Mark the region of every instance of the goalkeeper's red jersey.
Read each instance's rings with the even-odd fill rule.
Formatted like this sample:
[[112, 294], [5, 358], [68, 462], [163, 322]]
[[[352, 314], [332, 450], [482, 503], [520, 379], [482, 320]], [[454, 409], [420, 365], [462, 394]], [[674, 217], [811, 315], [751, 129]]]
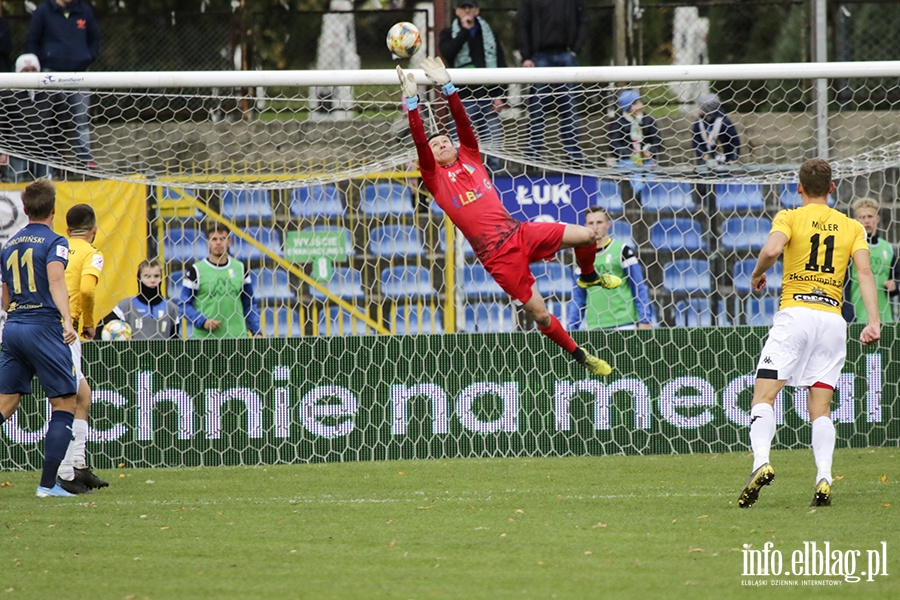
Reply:
[[418, 108], [409, 111], [408, 116], [412, 135], [417, 151], [423, 183], [437, 203], [459, 229], [472, 246], [477, 257], [483, 261], [491, 257], [509, 238], [522, 223], [508, 213], [498, 196], [487, 171], [481, 160], [478, 143], [458, 93], [454, 92], [448, 98], [451, 113], [454, 119], [460, 142], [457, 160], [449, 166], [441, 167], [437, 165], [428, 141]]

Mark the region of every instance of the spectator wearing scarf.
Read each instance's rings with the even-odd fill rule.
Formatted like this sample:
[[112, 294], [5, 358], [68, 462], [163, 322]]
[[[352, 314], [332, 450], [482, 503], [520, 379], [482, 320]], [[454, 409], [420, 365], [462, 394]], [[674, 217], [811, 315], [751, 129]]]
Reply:
[[692, 145], [698, 164], [712, 167], [738, 160], [740, 153], [740, 140], [736, 127], [722, 109], [720, 99], [715, 94], [704, 94], [699, 97], [697, 101], [699, 119], [692, 125]]

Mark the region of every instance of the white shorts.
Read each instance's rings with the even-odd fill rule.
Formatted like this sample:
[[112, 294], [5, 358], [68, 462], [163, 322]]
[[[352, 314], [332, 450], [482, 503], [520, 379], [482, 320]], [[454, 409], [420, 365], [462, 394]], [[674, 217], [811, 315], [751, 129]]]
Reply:
[[78, 383], [85, 378], [82, 369], [82, 354], [81, 339], [79, 334], [76, 341], [69, 345], [75, 370], [76, 382]]
[[788, 307], [774, 314], [773, 325], [763, 348], [757, 368], [757, 377], [761, 372], [774, 371], [774, 379], [786, 381], [786, 385], [796, 387], [808, 387], [816, 383], [821, 383], [836, 387], [846, 358], [846, 336], [847, 324], [840, 314], [801, 307]]

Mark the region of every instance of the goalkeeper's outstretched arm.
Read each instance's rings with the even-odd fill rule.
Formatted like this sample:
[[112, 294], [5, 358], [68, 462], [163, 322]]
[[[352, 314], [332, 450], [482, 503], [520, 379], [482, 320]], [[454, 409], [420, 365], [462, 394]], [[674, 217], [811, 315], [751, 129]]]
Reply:
[[429, 146], [427, 137], [418, 107], [417, 87], [412, 74], [403, 72], [401, 67], [397, 65], [396, 69], [400, 81], [400, 85], [406, 107], [410, 130], [418, 156], [420, 172], [433, 172], [436, 168], [436, 164], [432, 150]]
[[472, 128], [471, 123], [460, 98], [457, 89], [451, 80], [449, 74], [442, 61], [439, 57], [428, 57], [422, 61], [423, 71], [430, 81], [436, 85], [440, 85], [443, 92], [447, 99], [456, 127], [460, 145], [475, 151], [479, 150], [478, 141]]

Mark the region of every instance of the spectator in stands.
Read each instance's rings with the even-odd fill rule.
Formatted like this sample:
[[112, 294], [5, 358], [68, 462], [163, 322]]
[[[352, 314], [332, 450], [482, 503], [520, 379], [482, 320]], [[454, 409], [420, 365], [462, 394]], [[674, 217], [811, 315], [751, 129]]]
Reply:
[[[51, 133], [55, 131], [55, 117], [52, 100], [58, 96], [44, 91], [24, 90], [1, 90], [0, 95], [0, 146], [11, 151], [34, 154], [49, 160], [57, 157], [58, 149]], [[51, 176], [48, 164], [39, 163], [3, 153], [0, 157], [0, 163], [6, 167], [6, 179], [14, 182], [29, 181], [38, 178]], [[35, 54], [23, 54], [16, 59], [16, 72], [40, 72], [40, 62]]]
[[249, 333], [256, 337], [262, 337], [259, 314], [254, 297], [253, 286], [246, 265], [228, 255], [231, 241], [229, 228], [213, 220], [207, 228], [208, 257], [195, 263], [184, 273], [181, 302], [184, 314], [193, 327], [193, 338], [235, 338], [246, 337]]
[[618, 240], [613, 239], [608, 235], [613, 222], [605, 208], [598, 206], [588, 207], [584, 225], [592, 230], [596, 236], [597, 253], [594, 264], [597, 273], [608, 273], [626, 281], [629, 285], [607, 290], [599, 287], [584, 289], [575, 284], [568, 312], [568, 330], [589, 329], [650, 329], [652, 322], [648, 289], [645, 282], [643, 270], [634, 249]]
[[[25, 51], [38, 56], [44, 72], [76, 72], [85, 71], [98, 59], [100, 47], [100, 37], [98, 24], [90, 6], [80, 0], [45, 0], [33, 12], [25, 43]], [[58, 118], [70, 138], [75, 155], [88, 169], [95, 169], [96, 165], [91, 150], [91, 138], [89, 120], [90, 94], [84, 91], [61, 93], [64, 103], [58, 105], [66, 111]]]
[[[476, 0], [458, 0], [455, 11], [456, 17], [451, 24], [440, 33], [439, 51], [446, 62], [453, 68], [500, 68], [507, 67], [502, 47], [489, 24], [479, 16], [480, 10]], [[460, 89], [460, 97], [483, 147], [490, 149], [498, 149], [502, 144], [502, 129], [499, 114], [503, 107], [503, 86], [482, 86], [478, 85]], [[489, 156], [484, 160], [490, 171], [495, 172], [500, 169], [500, 158]]]
[[[588, 37], [587, 17], [583, 0], [521, 0], [518, 12], [517, 35], [523, 67], [565, 67], [578, 66], [577, 58]], [[531, 86], [527, 102], [530, 119], [530, 144], [528, 155], [532, 160], [539, 160], [545, 150], [544, 136], [545, 120], [551, 115], [549, 111], [555, 107], [558, 112], [554, 115], [559, 119], [562, 142], [570, 163], [574, 166], [583, 166], [585, 161], [579, 142], [581, 128], [575, 84], [550, 85], [546, 84], [536, 84]]]
[[139, 265], [137, 275], [139, 286], [139, 293], [134, 297], [121, 300], [110, 317], [127, 322], [132, 330], [132, 339], [138, 340], [159, 339], [170, 339], [178, 337], [181, 318], [176, 303], [165, 298], [161, 292], [163, 273], [161, 264], [155, 259], [143, 260]]
[[[880, 203], [871, 197], [857, 198], [851, 205], [854, 217], [864, 228], [869, 246], [871, 267], [875, 280], [879, 313], [882, 323], [894, 321], [891, 298], [900, 295], [900, 264], [894, 246], [878, 234], [878, 227], [880, 220]], [[853, 323], [857, 316], [866, 314], [855, 265], [850, 264], [849, 275], [845, 283], [843, 313], [846, 320]]]
[[654, 167], [662, 150], [662, 143], [655, 120], [652, 116], [644, 112], [645, 106], [638, 92], [630, 89], [621, 91], [616, 102], [620, 110], [616, 118], [609, 126], [608, 137], [610, 149], [621, 167]]
[[692, 145], [698, 164], [714, 168], [724, 164], [738, 161], [741, 143], [736, 127], [723, 110], [718, 96], [711, 94], [704, 94], [699, 97], [697, 101], [699, 119], [692, 126]]

